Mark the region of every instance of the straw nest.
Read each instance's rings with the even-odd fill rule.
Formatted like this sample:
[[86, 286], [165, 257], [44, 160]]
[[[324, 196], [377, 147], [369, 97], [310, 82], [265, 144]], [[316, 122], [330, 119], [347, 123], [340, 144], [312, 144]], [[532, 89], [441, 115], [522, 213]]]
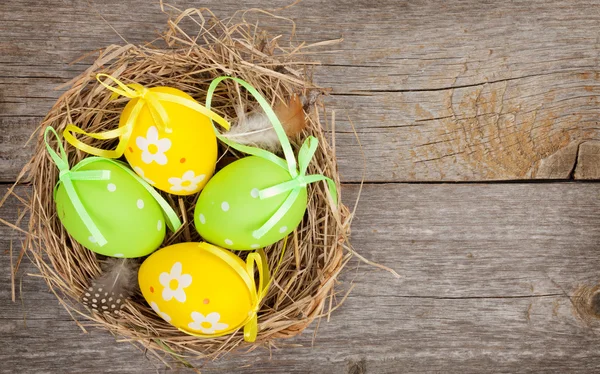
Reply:
[[[78, 302], [94, 277], [101, 273], [102, 258], [71, 240], [56, 215], [52, 193], [58, 174], [38, 135], [38, 143], [34, 156], [22, 173], [33, 186], [29, 207], [31, 215], [26, 243], [27, 250], [50, 288], [81, 327], [94, 326], [108, 330], [120, 339], [135, 342], [162, 359], [169, 356], [182, 360], [189, 358], [215, 358], [235, 349], [251, 350], [260, 347], [274, 347], [274, 339], [296, 336], [315, 319], [331, 312], [336, 277], [349, 257], [345, 242], [349, 233], [350, 213], [341, 203], [336, 207], [330, 202], [324, 183], [314, 183], [308, 186], [309, 200], [307, 213], [299, 228], [286, 240], [266, 248], [271, 270], [275, 269], [282, 251], [286, 247], [281, 265], [273, 276], [274, 280], [259, 312], [259, 333], [255, 343], [244, 343], [242, 332], [213, 339], [201, 339], [180, 332], [157, 316], [146, 303], [139, 292], [129, 301], [119, 318], [92, 313]], [[110, 46], [101, 51], [96, 61], [83, 73], [68, 83], [68, 88], [52, 108], [39, 128], [53, 126], [59, 133], [71, 122], [88, 131], [95, 132], [116, 128], [120, 112], [126, 103], [126, 99], [109, 100], [110, 94], [95, 81], [95, 73], [107, 73], [127, 83], [136, 82], [146, 86], [169, 86], [178, 88], [190, 94], [200, 103], [205, 101], [206, 90], [211, 79], [225, 74], [238, 77], [252, 84], [272, 103], [296, 93], [309, 99], [305, 110], [308, 126], [299, 138], [291, 140], [296, 150], [303, 139], [310, 134], [319, 139], [319, 147], [309, 169], [309, 174], [323, 174], [333, 179], [340, 188], [334, 149], [325, 137], [322, 120], [324, 107], [316, 97], [323, 91], [312, 83], [308, 75], [310, 64], [294, 61], [307, 45], [281, 47], [276, 37], [272, 38], [242, 18], [239, 22], [218, 20], [207, 10], [187, 10], [169, 22], [168, 30], [161, 39], [143, 46]], [[227, 82], [220, 85], [213, 104], [216, 112], [229, 119], [236, 117], [236, 106], [250, 111], [255, 105], [254, 99], [237, 85]], [[201, 240], [193, 225], [193, 212], [196, 196], [180, 197], [164, 195], [179, 213], [185, 225], [178, 232], [168, 234], [163, 246], [180, 242]], [[67, 145], [70, 164], [74, 165], [87, 155]], [[94, 141], [93, 145], [109, 149], [115, 148], [115, 141]], [[196, 29], [185, 34], [181, 26], [184, 21]], [[225, 157], [242, 157], [222, 147]]]

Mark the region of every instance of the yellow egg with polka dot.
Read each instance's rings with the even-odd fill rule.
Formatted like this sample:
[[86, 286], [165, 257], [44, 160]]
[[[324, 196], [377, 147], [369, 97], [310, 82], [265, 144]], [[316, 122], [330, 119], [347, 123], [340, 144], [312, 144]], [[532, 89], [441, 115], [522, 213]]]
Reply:
[[[232, 252], [207, 243], [197, 243], [187, 242], [169, 246], [156, 251], [144, 261], [139, 270], [138, 279], [140, 288], [145, 299], [155, 312], [166, 321], [185, 333], [202, 337], [215, 337], [230, 333], [251, 323], [256, 324], [256, 314], [261, 292], [256, 289], [254, 270], [250, 270], [246, 263]], [[261, 260], [255, 262], [261, 279], [266, 270], [265, 254], [261, 254]]]
[[[168, 117], [168, 127], [156, 121], [157, 113], [151, 110], [147, 102], [136, 117], [130, 137], [125, 148], [124, 155], [133, 169], [139, 175], [156, 188], [177, 195], [188, 195], [196, 193], [202, 189], [214, 172], [217, 158], [217, 142], [213, 127], [208, 117], [193, 109], [174, 102], [157, 100]], [[193, 101], [194, 99], [183, 91], [169, 87], [154, 87], [147, 90], [152, 93], [165, 93]], [[135, 98], [128, 103], [121, 114], [119, 127], [126, 125], [139, 98]]]

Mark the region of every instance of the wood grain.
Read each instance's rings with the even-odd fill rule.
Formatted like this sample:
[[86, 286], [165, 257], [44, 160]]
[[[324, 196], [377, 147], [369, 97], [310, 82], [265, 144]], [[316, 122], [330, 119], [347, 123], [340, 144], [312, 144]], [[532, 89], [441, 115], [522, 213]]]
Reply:
[[[364, 170], [361, 151], [351, 125], [355, 126], [366, 157], [366, 180], [385, 182], [412, 181], [468, 181], [571, 178], [580, 174], [564, 173], [575, 165], [545, 160], [569, 147], [598, 138], [599, 49], [597, 36], [600, 31], [600, 3], [585, 1], [539, 1], [516, 2], [446, 1], [441, 5], [436, 2], [383, 0], [378, 2], [341, 0], [329, 1], [308, 0], [276, 13], [295, 21], [297, 26], [296, 39], [308, 43], [343, 37], [343, 44], [318, 48], [309, 58], [323, 63], [315, 72], [316, 83], [334, 88], [327, 102], [328, 107], [337, 111], [338, 154], [343, 181], [354, 182], [362, 180]], [[0, 53], [0, 125], [3, 130], [15, 126], [15, 141], [25, 139], [61, 93], [53, 88], [70, 79], [86, 67], [90, 59], [68, 65], [83, 54], [113, 43], [124, 43], [116, 32], [129, 42], [140, 43], [154, 38], [165, 28], [167, 17], [157, 5], [149, 5], [141, 0], [125, 3], [115, 0], [92, 3], [49, 0], [42, 6], [10, 0], [0, 3]], [[0, 155], [0, 181], [12, 181], [31, 149], [24, 152], [3, 151]], [[259, 18], [265, 27], [276, 34], [290, 29], [290, 21], [269, 19], [249, 12], [247, 19]], [[237, 1], [203, 2], [220, 16], [230, 15], [241, 6]], [[270, 9], [285, 7], [289, 2], [255, 0], [244, 3], [248, 8], [259, 7]], [[177, 1], [175, 5], [182, 9], [197, 4], [191, 1]]]
[[587, 141], [580, 144], [578, 148], [578, 161], [574, 173], [575, 179], [600, 179], [600, 141]]
[[[598, 283], [600, 225], [600, 185], [592, 183], [543, 183], [539, 184], [393, 184], [367, 185], [362, 193], [353, 232], [353, 244], [362, 255], [393, 268], [403, 276], [399, 280], [384, 272], [353, 261], [343, 274], [340, 292], [354, 285], [352, 292], [344, 304], [332, 314], [330, 322], [322, 320], [298, 337], [278, 344], [281, 349], [270, 352], [263, 350], [204, 365], [205, 372], [266, 373], [354, 373], [360, 370], [365, 373], [430, 372], [527, 372], [596, 372], [600, 366], [598, 320], [576, 308], [579, 287], [595, 287]], [[0, 315], [3, 321], [0, 337], [2, 368], [19, 368], [19, 372], [101, 372], [134, 373], [163, 367], [154, 360], [148, 361], [141, 352], [126, 343], [116, 343], [107, 333], [90, 329], [89, 335], [83, 334], [56, 302], [41, 280], [24, 274], [36, 271], [26, 263], [16, 276], [23, 293], [16, 304], [0, 302]], [[1, 277], [8, 282], [7, 240], [13, 235], [3, 226], [0, 230]], [[347, 204], [355, 202], [359, 186], [344, 184], [342, 193]], [[4, 215], [8, 219], [17, 219], [13, 202]], [[9, 301], [10, 289], [4, 286], [0, 291], [0, 300]], [[318, 328], [313, 344], [313, 332]]]
[[[203, 372], [271, 373], [524, 372], [600, 372], [598, 270], [600, 187], [599, 183], [529, 182], [533, 179], [600, 179], [598, 121], [600, 3], [582, 0], [497, 2], [470, 0], [437, 2], [409, 1], [306, 0], [276, 13], [296, 22], [296, 39], [310, 43], [343, 37], [343, 43], [316, 48], [307, 58], [323, 62], [314, 72], [317, 84], [333, 87], [325, 102], [328, 109], [336, 109], [336, 140], [346, 204], [354, 204], [364, 172], [366, 182], [353, 226], [352, 243], [363, 256], [399, 271], [400, 279], [355, 261], [343, 272], [337, 300], [352, 286], [348, 299], [326, 322], [325, 318], [294, 339], [279, 342], [275, 351], [261, 350], [202, 365]], [[140, 43], [154, 38], [164, 30], [168, 17], [158, 5], [140, 0], [89, 2], [50, 0], [44, 2], [7, 0], [0, 3], [0, 196], [34, 150], [26, 141], [61, 93], [54, 88], [82, 72], [93, 59], [93, 51], [113, 43]], [[20, 234], [0, 224], [0, 281], [7, 287], [0, 287], [0, 373], [164, 372], [163, 364], [134, 347], [92, 327], [84, 334], [63, 310], [41, 279], [27, 275], [37, 271], [25, 258], [16, 276], [16, 303], [11, 302], [9, 246], [12, 240], [16, 260]], [[176, 7], [209, 6], [218, 16], [227, 17], [243, 5], [231, 0], [202, 2], [174, 0]], [[289, 30], [290, 22], [250, 12], [245, 17], [258, 20], [275, 35]], [[0, 218], [13, 223], [22, 212], [13, 198], [0, 211]], [[288, 6], [290, 1], [250, 0], [243, 7], [273, 9]], [[406, 184], [397, 182], [493, 181], [513, 180], [521, 183]], [[91, 53], [88, 59], [72, 63], [84, 53]], [[18, 186], [19, 194], [28, 194], [28, 186]]]

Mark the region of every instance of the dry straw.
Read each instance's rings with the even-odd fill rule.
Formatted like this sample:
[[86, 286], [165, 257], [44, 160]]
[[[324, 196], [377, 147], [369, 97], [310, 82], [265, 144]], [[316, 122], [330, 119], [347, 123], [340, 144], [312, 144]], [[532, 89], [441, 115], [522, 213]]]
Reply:
[[[78, 301], [91, 279], [101, 272], [101, 258], [69, 238], [56, 215], [52, 192], [59, 172], [48, 157], [38, 132], [36, 152], [20, 176], [32, 184], [33, 190], [28, 206], [31, 214], [25, 246], [29, 254], [49, 286], [82, 329], [93, 326], [108, 330], [120, 339], [137, 343], [161, 359], [170, 356], [184, 362], [189, 358], [216, 358], [237, 348], [251, 350], [260, 347], [275, 347], [275, 339], [292, 337], [304, 330], [313, 320], [330, 313], [335, 295], [333, 289], [338, 274], [350, 256], [346, 249], [351, 214], [342, 204], [335, 207], [323, 183], [315, 183], [308, 186], [309, 198], [307, 213], [299, 228], [287, 239], [287, 248], [268, 294], [259, 312], [259, 334], [254, 344], [244, 342], [242, 332], [213, 339], [202, 339], [183, 334], [157, 316], [145, 302], [139, 292], [128, 304], [119, 318], [96, 314], [84, 309]], [[278, 44], [279, 38], [272, 38], [244, 19], [220, 21], [207, 10], [186, 10], [169, 22], [169, 29], [161, 39], [145, 46], [110, 46], [101, 51], [98, 58], [90, 68], [67, 84], [68, 88], [52, 108], [39, 128], [53, 126], [60, 132], [71, 122], [88, 131], [97, 132], [115, 128], [126, 99], [111, 100], [109, 93], [93, 79], [98, 72], [107, 73], [127, 83], [134, 82], [149, 86], [165, 85], [178, 88], [190, 94], [201, 103], [205, 100], [206, 90], [211, 79], [225, 74], [238, 77], [252, 84], [272, 103], [297, 93], [311, 99], [305, 109], [308, 126], [299, 139], [292, 139], [295, 149], [303, 138], [312, 135], [319, 139], [320, 144], [309, 170], [309, 174], [323, 174], [333, 179], [340, 186], [334, 150], [325, 136], [319, 113], [323, 114], [323, 107], [315, 97], [322, 91], [308, 79], [310, 63], [297, 62], [308, 46], [304, 45], [283, 47]], [[237, 113], [254, 109], [255, 105], [252, 97], [234, 83], [220, 85], [213, 102], [214, 110], [229, 119], [235, 118]], [[172, 206], [177, 208], [184, 221], [183, 229], [167, 237], [164, 245], [185, 241], [201, 241], [192, 223], [195, 198], [167, 196]], [[283, 241], [266, 249], [273, 270], [285, 245]], [[87, 156], [69, 145], [67, 151], [71, 166]], [[114, 141], [95, 141], [94, 145], [109, 149], [115, 146]], [[193, 33], [183, 31], [183, 24], [194, 29]], [[226, 151], [227, 158], [242, 156]]]

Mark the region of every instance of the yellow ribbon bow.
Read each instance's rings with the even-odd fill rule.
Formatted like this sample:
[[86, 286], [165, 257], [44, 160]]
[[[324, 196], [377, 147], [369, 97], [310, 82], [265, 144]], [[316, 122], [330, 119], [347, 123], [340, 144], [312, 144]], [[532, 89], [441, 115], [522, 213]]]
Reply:
[[[155, 123], [160, 130], [170, 134], [171, 130], [168, 114], [159, 101], [164, 101], [178, 104], [196, 111], [215, 121], [227, 131], [230, 127], [229, 123], [222, 117], [193, 100], [167, 93], [153, 91], [139, 84], [125, 84], [119, 80], [107, 74], [102, 73], [95, 76], [98, 82], [115, 94], [132, 99], [139, 99], [132, 110], [125, 125], [113, 130], [97, 133], [89, 133], [72, 124], [68, 125], [64, 130], [63, 135], [66, 141], [78, 149], [90, 154], [107, 158], [118, 158], [122, 156], [127, 146], [137, 119], [143, 107], [147, 106]], [[91, 146], [77, 139], [74, 134], [81, 134], [95, 139], [104, 140], [121, 137], [115, 150], [106, 150]], [[118, 87], [112, 87], [100, 79], [105, 77], [115, 83]]]

